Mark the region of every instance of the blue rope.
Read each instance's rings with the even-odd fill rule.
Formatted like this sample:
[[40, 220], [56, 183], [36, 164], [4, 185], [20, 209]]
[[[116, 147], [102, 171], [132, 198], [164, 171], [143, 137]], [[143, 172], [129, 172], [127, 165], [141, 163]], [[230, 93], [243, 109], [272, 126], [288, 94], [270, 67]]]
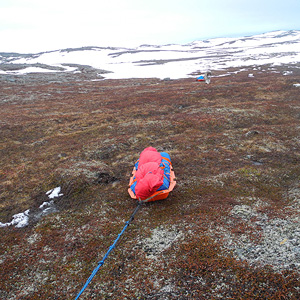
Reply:
[[98, 264], [96, 268], [95, 268], [83, 287], [75, 299], [75, 300], [79, 299], [80, 296], [86, 288], [96, 274], [100, 268], [104, 263], [105, 259], [107, 258], [109, 254], [115, 247], [118, 241], [129, 225], [134, 218], [135, 215], [141, 206], [141, 205], [143, 202], [142, 201], [138, 201], [138, 205], [128, 221], [126, 222], [124, 227], [114, 242], [110, 247], [106, 254], [104, 256], [102, 260], [98, 262]]

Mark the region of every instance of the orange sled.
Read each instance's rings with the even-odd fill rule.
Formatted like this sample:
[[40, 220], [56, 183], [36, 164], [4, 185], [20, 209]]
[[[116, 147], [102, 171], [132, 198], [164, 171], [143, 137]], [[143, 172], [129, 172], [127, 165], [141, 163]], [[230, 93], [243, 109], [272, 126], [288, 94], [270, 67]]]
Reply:
[[[144, 200], [140, 200], [143, 202], [149, 202], [158, 200], [162, 200], [168, 197], [170, 191], [171, 192], [174, 188], [176, 184], [175, 175], [171, 165], [170, 166], [170, 181], [169, 188], [167, 189], [158, 191], [153, 194], [148, 198]], [[132, 172], [132, 176], [130, 178], [129, 185], [130, 186], [133, 184], [136, 171], [136, 168], [134, 167]], [[134, 193], [129, 186], [128, 190], [128, 192], [132, 199], [137, 199], [136, 195]]]

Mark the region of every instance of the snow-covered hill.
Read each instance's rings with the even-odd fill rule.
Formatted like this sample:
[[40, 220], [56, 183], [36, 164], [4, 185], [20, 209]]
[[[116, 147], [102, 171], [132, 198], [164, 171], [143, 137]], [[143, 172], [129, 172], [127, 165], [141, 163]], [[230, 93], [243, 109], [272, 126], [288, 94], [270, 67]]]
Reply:
[[255, 68], [259, 66], [266, 65], [273, 67], [284, 64], [296, 64], [300, 62], [300, 30], [292, 31], [277, 31], [248, 37], [234, 38], [219, 38], [195, 42], [183, 45], [165, 45], [161, 46], [143, 45], [136, 48], [117, 48], [87, 47], [72, 49], [68, 49], [32, 54], [0, 53], [0, 74], [9, 74], [20, 75], [35, 72], [70, 72], [75, 74], [85, 72], [83, 66], [89, 66], [97, 70], [100, 78], [114, 79], [125, 78], [149, 78], [153, 77], [162, 78], [184, 78], [196, 75], [208, 69], [215, 70], [225, 70], [229, 68], [235, 68], [242, 69], [246, 67]]

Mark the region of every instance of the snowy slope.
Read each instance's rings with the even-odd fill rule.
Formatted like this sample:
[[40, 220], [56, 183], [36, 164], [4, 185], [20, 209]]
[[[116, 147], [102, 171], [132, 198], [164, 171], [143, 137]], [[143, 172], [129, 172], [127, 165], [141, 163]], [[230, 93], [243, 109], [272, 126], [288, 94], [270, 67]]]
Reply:
[[[272, 66], [284, 64], [295, 64], [300, 62], [300, 31], [276, 31], [259, 35], [237, 38], [219, 38], [202, 41], [197, 41], [184, 45], [165, 45], [161, 46], [143, 45], [136, 48], [113, 48], [87, 47], [75, 49], [67, 49], [35, 54], [9, 54], [0, 53], [0, 74], [24, 74], [32, 72], [72, 72], [77, 73], [81, 72], [77, 65], [91, 66], [96, 69], [108, 71], [101, 75], [108, 79], [127, 78], [139, 78], [152, 77], [163, 78], [167, 77], [174, 78], [183, 78], [193, 76], [208, 69], [215, 70], [224, 70], [232, 67], [235, 68], [254, 67], [268, 64]], [[13, 64], [15, 69], [9, 68]]]

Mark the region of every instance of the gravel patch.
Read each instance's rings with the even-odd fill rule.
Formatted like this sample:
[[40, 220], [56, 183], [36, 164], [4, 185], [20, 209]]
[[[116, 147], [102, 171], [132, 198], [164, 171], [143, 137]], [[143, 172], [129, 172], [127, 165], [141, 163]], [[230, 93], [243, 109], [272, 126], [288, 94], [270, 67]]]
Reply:
[[[235, 205], [229, 214], [229, 218], [226, 221], [226, 225], [218, 226], [209, 232], [215, 237], [218, 236], [218, 239], [221, 239], [225, 248], [231, 251], [239, 259], [248, 262], [252, 267], [269, 265], [276, 271], [290, 270], [294, 269], [300, 271], [300, 219], [299, 214], [291, 215], [286, 218], [270, 218], [265, 214], [258, 211], [256, 205]], [[246, 229], [238, 233], [232, 233], [232, 227], [235, 223], [241, 225]]]
[[137, 244], [138, 247], [143, 249], [143, 251], [145, 251], [147, 258], [153, 259], [157, 259], [159, 255], [160, 254], [165, 250], [169, 248], [172, 244], [180, 239], [183, 235], [183, 233], [178, 229], [174, 226], [173, 226], [169, 228], [165, 228], [164, 226], [160, 226], [154, 229], [153, 229], [152, 233], [150, 237], [140, 241]]

